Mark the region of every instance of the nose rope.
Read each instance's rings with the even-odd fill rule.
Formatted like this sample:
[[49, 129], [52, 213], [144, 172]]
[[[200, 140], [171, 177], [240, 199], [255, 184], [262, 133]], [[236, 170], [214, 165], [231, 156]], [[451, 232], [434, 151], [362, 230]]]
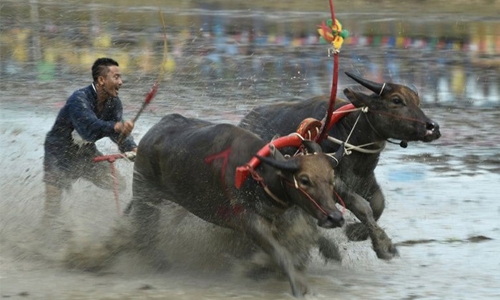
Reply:
[[[327, 216], [328, 216], [328, 214], [312, 197], [303, 189], [299, 187], [295, 177], [294, 178], [294, 182], [293, 184], [289, 181], [285, 179], [283, 180], [288, 184], [294, 186], [297, 190], [301, 191], [319, 210]], [[339, 200], [339, 201], [343, 208], [342, 213], [343, 216], [345, 213], [346, 208], [345, 204], [343, 200], [337, 192], [336, 192], [334, 188], [333, 191]]]
[[345, 204], [343, 200], [340, 196], [335, 190], [335, 188], [333, 191], [339, 200], [339, 201], [341, 204], [343, 208], [342, 213], [342, 215], [344, 215], [346, 210], [346, 208]]
[[290, 182], [290, 181], [283, 178], [283, 179], [285, 182], [287, 184], [294, 187], [305, 195], [309, 201], [310, 201], [315, 205], [317, 209], [321, 211], [324, 215], [328, 216], [328, 213], [312, 198], [306, 191], [299, 187], [296, 181], [295, 176], [294, 179], [294, 183]]
[[[376, 134], [380, 137], [385, 140], [385, 137], [378, 132], [374, 127], [368, 118], [367, 114], [365, 113], [365, 118], [370, 127], [375, 133]], [[366, 106], [367, 110], [366, 112], [368, 111], [368, 109]]]
[[273, 193], [272, 192], [264, 182], [264, 180], [252, 167], [248, 166], [247, 167], [253, 179], [259, 183], [267, 194], [274, 200], [285, 208], [289, 206], [289, 204], [283, 200], [282, 200]]
[[[381, 112], [379, 111], [372, 111], [372, 112], [388, 116], [393, 117], [396, 119], [412, 121], [423, 124], [426, 124], [426, 122], [416, 119], [412, 118], [400, 117], [393, 114]], [[386, 138], [380, 134], [374, 127], [368, 118], [368, 117], [365, 113], [365, 118], [369, 125], [376, 134], [385, 139]], [[401, 147], [406, 148], [406, 144], [407, 145], [405, 141], [402, 141], [400, 144]], [[386, 139], [388, 142], [395, 143], [387, 139]], [[366, 113], [368, 111], [367, 109]], [[402, 143], [404, 142], [405, 144]]]
[[372, 113], [377, 113], [383, 115], [389, 116], [394, 118], [397, 119], [405, 120], [409, 121], [413, 121], [419, 123], [425, 124], [427, 123], [418, 119], [405, 117], [402, 117], [392, 114], [379, 111], [375, 111], [371, 110]]

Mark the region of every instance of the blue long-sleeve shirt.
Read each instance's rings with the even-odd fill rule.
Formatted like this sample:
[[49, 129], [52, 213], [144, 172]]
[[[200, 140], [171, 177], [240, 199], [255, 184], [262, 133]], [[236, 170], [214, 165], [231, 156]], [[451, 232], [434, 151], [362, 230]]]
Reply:
[[74, 129], [86, 142], [94, 143], [104, 137], [108, 137], [118, 144], [119, 150], [122, 152], [130, 151], [138, 146], [136, 144], [131, 136], [124, 138], [119, 141], [120, 134], [114, 131], [114, 126], [116, 122], [122, 121], [122, 114], [123, 110], [121, 101], [118, 97], [108, 99], [100, 113], [97, 109], [98, 103], [97, 98], [97, 94], [92, 84], [76, 91], [70, 96], [64, 106], [60, 111], [52, 128], [47, 134], [45, 142], [45, 146], [62, 153], [74, 144], [72, 133]]

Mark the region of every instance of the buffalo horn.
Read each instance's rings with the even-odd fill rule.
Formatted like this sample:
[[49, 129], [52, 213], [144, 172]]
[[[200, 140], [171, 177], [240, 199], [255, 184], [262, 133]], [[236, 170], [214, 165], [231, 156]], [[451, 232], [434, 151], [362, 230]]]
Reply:
[[302, 143], [305, 147], [308, 153], [314, 154], [317, 153], [322, 153], [322, 149], [320, 145], [310, 140], [303, 140]]
[[379, 95], [381, 95], [389, 91], [390, 87], [385, 84], [382, 84], [371, 81], [360, 77], [353, 74], [349, 72], [345, 72], [345, 74], [357, 82], [375, 93]]
[[300, 168], [300, 166], [297, 160], [289, 160], [281, 161], [274, 159], [257, 155], [255, 155], [260, 161], [269, 165], [275, 168], [283, 171], [294, 172], [298, 171]]
[[342, 159], [344, 154], [345, 148], [344, 144], [341, 144], [340, 148], [336, 151], [334, 155], [329, 154], [328, 156], [332, 165], [333, 168], [335, 168], [338, 166]]

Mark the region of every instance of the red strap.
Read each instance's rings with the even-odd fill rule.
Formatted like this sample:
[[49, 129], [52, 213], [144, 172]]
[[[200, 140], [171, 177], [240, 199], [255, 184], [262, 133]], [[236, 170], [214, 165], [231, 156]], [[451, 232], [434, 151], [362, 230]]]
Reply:
[[[270, 155], [270, 149], [269, 145], [272, 144], [278, 149], [286, 147], [298, 147], [302, 144], [302, 140], [298, 135], [292, 134], [287, 136], [281, 137], [272, 141], [267, 144], [257, 152], [257, 155], [265, 157]], [[236, 172], [235, 185], [239, 189], [248, 176], [249, 168], [255, 169], [261, 161], [255, 156], [245, 165], [236, 168]]]

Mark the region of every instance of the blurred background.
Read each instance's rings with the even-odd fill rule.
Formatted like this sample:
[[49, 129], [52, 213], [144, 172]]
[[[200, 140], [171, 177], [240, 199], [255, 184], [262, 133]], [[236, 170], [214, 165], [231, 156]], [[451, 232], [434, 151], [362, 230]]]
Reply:
[[[79, 272], [62, 267], [61, 253], [39, 246], [47, 243], [36, 231], [43, 207], [43, 141], [58, 111], [72, 92], [91, 83], [91, 65], [99, 56], [113, 57], [120, 63], [124, 84], [120, 92], [125, 118], [134, 116], [144, 101], [144, 97], [164, 69], [166, 74], [155, 98], [142, 115], [134, 131], [136, 142], [164, 114], [173, 112], [213, 121], [236, 123], [253, 107], [282, 99], [305, 98], [330, 93], [334, 60], [327, 55], [329, 46], [318, 39], [317, 26], [330, 17], [328, 0], [214, 0], [210, 1], [172, 0], [0, 0], [0, 132], [1, 136], [0, 185], [0, 251], [1, 297], [12, 299], [176, 299], [290, 299], [288, 282], [279, 280], [251, 281], [222, 269], [234, 261], [227, 254], [234, 250], [231, 243], [219, 238], [217, 230], [191, 219], [174, 228], [164, 223], [165, 254], [180, 265], [175, 272], [155, 273], [136, 260], [126, 257], [110, 270], [101, 273]], [[346, 70], [374, 80], [401, 83], [417, 87], [425, 114], [440, 124], [442, 138], [432, 143], [413, 143], [406, 149], [388, 143], [375, 174], [387, 198], [387, 207], [379, 223], [400, 247], [401, 257], [388, 263], [377, 259], [369, 241], [349, 242], [342, 230], [328, 233], [338, 241], [345, 256], [341, 264], [329, 263], [317, 258], [309, 269], [311, 287], [318, 292], [312, 299], [500, 299], [498, 285], [500, 274], [500, 206], [497, 198], [500, 193], [500, 5], [499, 0], [334, 0], [336, 17], [350, 33], [339, 54], [339, 97], [347, 85], [358, 85], [343, 74]], [[118, 219], [112, 193], [80, 180], [64, 201], [64, 230], [69, 230], [74, 238], [61, 244], [74, 252], [91, 255]], [[116, 166], [132, 182], [133, 164], [122, 159]], [[118, 150], [110, 140], [104, 138], [98, 146], [103, 153], [112, 154]], [[132, 192], [131, 183], [119, 197], [124, 208]], [[167, 50], [165, 55], [163, 26], [160, 15], [164, 17], [167, 36]]]
[[[175, 0], [159, 1], [149, 0], [69, 1], [3, 0], [0, 9], [0, 66], [2, 101], [18, 105], [38, 103], [60, 106], [72, 91], [91, 81], [90, 66], [97, 57], [108, 56], [118, 60], [125, 79], [124, 89], [132, 92], [132, 96], [122, 96], [127, 111], [130, 101], [138, 102], [164, 67], [168, 75], [164, 98], [189, 112], [192, 108], [183, 104], [188, 101], [206, 106], [207, 101], [227, 110], [227, 114], [248, 110], [248, 106], [277, 98], [308, 97], [319, 94], [328, 94], [330, 90], [333, 61], [328, 55], [328, 46], [319, 39], [316, 27], [330, 16], [328, 0], [296, 1], [235, 1], [225, 0], [201, 1]], [[390, 81], [416, 86], [425, 105], [443, 105], [485, 108], [500, 107], [500, 0], [465, 1], [461, 0], [431, 1], [360, 0], [356, 1], [334, 1], [337, 18], [350, 33], [340, 52], [340, 85], [353, 83], [343, 76], [345, 71], [353, 71], [375, 81]], [[168, 48], [165, 60], [161, 13], [165, 19]], [[19, 88], [27, 85], [30, 92], [20, 104]], [[53, 97], [54, 88], [62, 94]], [[43, 94], [44, 90], [50, 91], [52, 95]]]

